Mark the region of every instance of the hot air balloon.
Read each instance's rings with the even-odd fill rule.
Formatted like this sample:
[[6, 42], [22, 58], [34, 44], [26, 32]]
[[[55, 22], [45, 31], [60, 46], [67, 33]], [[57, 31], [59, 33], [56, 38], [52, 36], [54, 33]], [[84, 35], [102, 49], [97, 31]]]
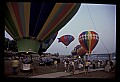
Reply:
[[78, 50], [76, 49], [78, 49], [82, 46], [78, 45], [73, 49], [76, 51]]
[[71, 35], [65, 35], [61, 36], [59, 39], [58, 37], [58, 42], [62, 42], [66, 47], [67, 49], [67, 47], [74, 39], [75, 38]]
[[94, 49], [98, 42], [99, 38], [98, 34], [96, 32], [92, 31], [86, 31], [82, 32], [79, 36], [79, 41], [81, 45], [89, 55], [90, 55], [93, 49]]
[[76, 50], [72, 50], [71, 53], [73, 56], [77, 55], [77, 51]]
[[42, 2], [44, 3], [28, 2], [6, 2], [5, 7], [5, 29], [10, 36], [15, 40], [17, 41], [18, 52], [38, 52], [40, 45], [43, 42], [50, 38], [50, 37], [61, 29], [75, 14], [78, 10], [81, 4], [79, 3], [48, 3]]
[[80, 57], [84, 58], [83, 57], [86, 53], [85, 49], [81, 46], [77, 49], [77, 53]]
[[77, 45], [74, 49], [75, 52], [76, 50], [77, 55], [81, 56], [82, 58], [86, 53], [86, 52], [82, 46], [81, 45]]

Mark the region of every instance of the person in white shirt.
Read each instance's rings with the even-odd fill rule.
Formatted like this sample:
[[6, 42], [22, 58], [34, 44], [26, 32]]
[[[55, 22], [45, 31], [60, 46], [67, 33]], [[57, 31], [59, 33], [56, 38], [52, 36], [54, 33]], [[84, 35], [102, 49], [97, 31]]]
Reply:
[[64, 62], [65, 72], [67, 72], [67, 64], [66, 59]]
[[56, 70], [57, 72], [57, 65], [58, 63], [56, 59], [54, 62], [55, 71]]

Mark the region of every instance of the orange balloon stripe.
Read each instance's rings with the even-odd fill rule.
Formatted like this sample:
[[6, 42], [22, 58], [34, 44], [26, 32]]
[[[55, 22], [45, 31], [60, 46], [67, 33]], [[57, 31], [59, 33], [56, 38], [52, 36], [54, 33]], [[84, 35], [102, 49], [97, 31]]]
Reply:
[[93, 36], [92, 37], [91, 46], [90, 50], [91, 48], [91, 52], [93, 50], [98, 42], [98, 40], [96, 40], [96, 34], [97, 36], [99, 35], [94, 32], [91, 32]]
[[[79, 42], [85, 50], [87, 53], [88, 51], [85, 44], [83, 40], [81, 41], [80, 42], [80, 38], [79, 38]], [[78, 36], [80, 37], [82, 35]]]
[[89, 46], [88, 51], [89, 56], [91, 53], [91, 42], [92, 38], [91, 35], [90, 37], [91, 33], [92, 32], [88, 31], [89, 39], [88, 48]]
[[29, 27], [30, 15], [30, 7], [31, 3], [29, 2], [25, 2], [24, 5], [24, 11], [25, 23], [26, 33], [26, 37], [30, 36], [29, 35]]

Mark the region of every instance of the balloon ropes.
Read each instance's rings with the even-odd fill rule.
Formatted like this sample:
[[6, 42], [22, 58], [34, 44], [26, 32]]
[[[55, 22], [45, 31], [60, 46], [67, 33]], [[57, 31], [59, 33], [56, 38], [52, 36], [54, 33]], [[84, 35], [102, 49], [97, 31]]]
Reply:
[[[93, 20], [91, 15], [90, 12], [88, 5], [87, 6], [88, 10], [91, 20], [96, 31], [97, 31], [96, 27]], [[109, 53], [109, 52], [104, 43], [102, 39], [103, 38], [100, 38], [103, 45], [107, 52]]]
[[[10, 36], [15, 40], [17, 41], [18, 52], [30, 52], [37, 53], [40, 47], [41, 49], [41, 43], [48, 42], [46, 43], [50, 46], [53, 41], [49, 40], [52, 42], [47, 41], [49, 39], [65, 25], [75, 15], [79, 8], [81, 4], [82, 3], [49, 3], [45, 2], [41, 3], [31, 2], [6, 2], [5, 7], [5, 29]], [[46, 51], [46, 49], [49, 47], [44, 47]]]
[[[86, 4], [93, 25], [96, 31], [98, 32], [94, 23], [94, 21], [93, 22], [92, 15], [90, 14], [90, 11], [88, 5]], [[101, 42], [106, 50], [109, 53], [108, 49], [106, 47], [102, 39], [102, 38], [100, 38], [101, 39]], [[92, 46], [91, 49], [90, 48], [88, 49], [86, 48], [85, 50], [88, 51], [88, 54], [90, 54], [91, 53], [91, 50], [92, 48], [94, 48], [95, 46]], [[99, 40], [99, 37], [98, 37], [98, 40]], [[97, 43], [98, 41], [95, 41]], [[98, 36], [98, 33], [97, 36]], [[96, 45], [96, 44], [93, 44]], [[84, 45], [84, 46], [86, 46]], [[88, 43], [89, 44], [89, 43]], [[90, 45], [89, 45], [90, 46]]]
[[67, 49], [67, 47], [74, 39], [75, 38], [71, 35], [65, 35], [61, 36], [59, 39], [58, 37], [58, 42], [62, 42], [66, 47]]

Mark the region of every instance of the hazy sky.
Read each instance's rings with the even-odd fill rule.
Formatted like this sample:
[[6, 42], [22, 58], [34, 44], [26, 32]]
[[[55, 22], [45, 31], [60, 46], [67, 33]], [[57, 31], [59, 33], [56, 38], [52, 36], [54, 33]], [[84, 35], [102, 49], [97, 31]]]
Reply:
[[[78, 40], [78, 37], [83, 31], [87, 31], [92, 30], [98, 33], [99, 37], [99, 39], [98, 43], [94, 49], [92, 50], [96, 53], [111, 53], [116, 51], [116, 5], [106, 4], [90, 4], [82, 3], [78, 11], [72, 19], [59, 31], [57, 36], [53, 43], [52, 44], [48, 49], [46, 52], [49, 53], [57, 53], [69, 55], [76, 45], [80, 44]], [[56, 39], [66, 34], [68, 34], [74, 36], [75, 39], [69, 44], [67, 48], [66, 47], [62, 42], [58, 43], [58, 39]], [[6, 32], [5, 31], [5, 36], [8, 37], [9, 37]], [[93, 19], [93, 23], [92, 21]], [[94, 26], [93, 24], [94, 22]]]

